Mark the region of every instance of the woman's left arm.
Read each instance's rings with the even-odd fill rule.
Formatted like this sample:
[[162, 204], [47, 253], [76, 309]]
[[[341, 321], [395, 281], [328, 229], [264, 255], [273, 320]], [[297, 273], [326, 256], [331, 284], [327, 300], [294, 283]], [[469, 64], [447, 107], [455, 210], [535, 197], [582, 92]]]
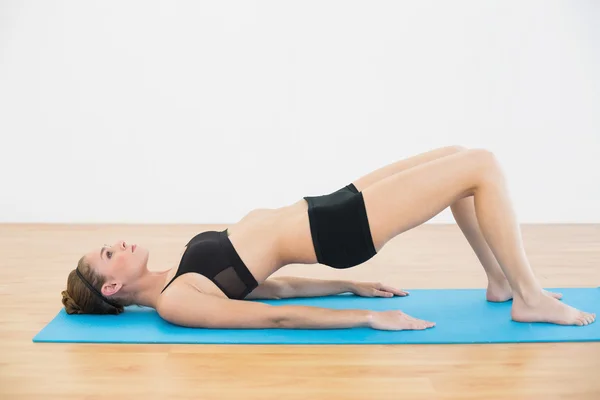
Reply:
[[245, 298], [250, 299], [275, 299], [299, 297], [315, 297], [339, 294], [348, 292], [365, 297], [380, 297], [407, 296], [409, 292], [376, 282], [362, 282], [343, 280], [326, 280], [298, 277], [274, 277], [268, 279], [264, 282]]

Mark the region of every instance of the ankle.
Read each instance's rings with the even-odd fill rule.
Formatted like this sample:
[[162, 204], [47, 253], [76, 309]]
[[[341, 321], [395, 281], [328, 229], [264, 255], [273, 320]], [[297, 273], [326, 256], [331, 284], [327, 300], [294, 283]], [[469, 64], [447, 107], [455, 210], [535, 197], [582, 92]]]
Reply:
[[506, 277], [502, 275], [498, 276], [492, 276], [488, 275], [488, 284], [490, 284], [498, 286], [510, 286], [510, 284], [506, 278]]
[[520, 301], [528, 306], [533, 306], [538, 305], [543, 295], [544, 296], [542, 288], [530, 288], [532, 289], [525, 290], [521, 289], [515, 292], [513, 296], [514, 296], [514, 300]]

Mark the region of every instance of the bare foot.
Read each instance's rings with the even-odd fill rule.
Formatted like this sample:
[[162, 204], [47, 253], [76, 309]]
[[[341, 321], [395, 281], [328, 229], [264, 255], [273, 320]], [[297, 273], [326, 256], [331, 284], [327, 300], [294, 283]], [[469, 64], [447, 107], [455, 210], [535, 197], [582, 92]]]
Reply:
[[595, 314], [583, 312], [565, 304], [550, 296], [540, 292], [541, 294], [526, 303], [519, 295], [514, 298], [511, 312], [512, 320], [519, 322], [544, 322], [565, 325], [576, 325], [580, 326], [587, 325], [595, 321]]
[[500, 282], [492, 281], [488, 281], [488, 286], [486, 294], [486, 299], [491, 302], [504, 302], [512, 299], [513, 297], [512, 290], [508, 281], [506, 280]]
[[[487, 290], [486, 295], [486, 299], [491, 302], [505, 302], [511, 300], [513, 296], [512, 290], [507, 280], [503, 280], [505, 281], [497, 282], [489, 281]], [[543, 293], [547, 296], [560, 300], [563, 297], [561, 293], [550, 292], [543, 289]]]

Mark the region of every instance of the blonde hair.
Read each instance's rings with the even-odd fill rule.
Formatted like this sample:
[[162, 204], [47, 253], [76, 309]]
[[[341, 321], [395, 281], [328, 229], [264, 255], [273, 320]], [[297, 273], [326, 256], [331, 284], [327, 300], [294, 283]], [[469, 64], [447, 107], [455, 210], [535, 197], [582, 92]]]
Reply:
[[[67, 289], [61, 292], [62, 298], [62, 302], [68, 314], [119, 314], [124, 311], [124, 307], [131, 304], [131, 303], [124, 299], [119, 299], [112, 296], [108, 302], [102, 296], [100, 291], [102, 286], [105, 282], [106, 278], [94, 272], [84, 255], [79, 261], [76, 269], [72, 270], [69, 274], [67, 280]], [[84, 282], [82, 278], [97, 290], [95, 294]], [[82, 276], [78, 276], [77, 269]]]

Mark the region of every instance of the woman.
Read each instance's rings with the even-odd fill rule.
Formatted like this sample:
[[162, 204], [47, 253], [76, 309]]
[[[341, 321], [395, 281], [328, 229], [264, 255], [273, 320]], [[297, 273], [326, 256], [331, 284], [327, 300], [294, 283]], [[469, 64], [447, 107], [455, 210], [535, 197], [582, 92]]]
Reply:
[[332, 281], [296, 278], [268, 278], [278, 269], [290, 263], [320, 263], [336, 268], [347, 268], [363, 263], [372, 257], [393, 237], [425, 222], [449, 206], [459, 226], [478, 257], [488, 277], [487, 300], [498, 302], [513, 299], [511, 315], [516, 322], [547, 322], [566, 325], [586, 325], [595, 321], [595, 315], [577, 310], [559, 301], [561, 295], [544, 291], [534, 276], [524, 251], [519, 228], [499, 163], [490, 151], [452, 146], [431, 151], [383, 167], [326, 196], [306, 197], [293, 204], [276, 209], [255, 209], [227, 230], [202, 232], [191, 239], [182, 252], [177, 266], [161, 272], [150, 272], [147, 268], [148, 250], [122, 241], [92, 251], [81, 258], [76, 269], [69, 274], [66, 291], [62, 292], [67, 313], [120, 313], [126, 305], [136, 304], [155, 308], [161, 317], [174, 324], [191, 327], [220, 328], [345, 328], [361, 326], [384, 330], [428, 329], [435, 323], [417, 319], [398, 311], [340, 310], [303, 306], [276, 306], [242, 300], [316, 296], [350, 292], [365, 296], [405, 296], [407, 292], [379, 284]]

